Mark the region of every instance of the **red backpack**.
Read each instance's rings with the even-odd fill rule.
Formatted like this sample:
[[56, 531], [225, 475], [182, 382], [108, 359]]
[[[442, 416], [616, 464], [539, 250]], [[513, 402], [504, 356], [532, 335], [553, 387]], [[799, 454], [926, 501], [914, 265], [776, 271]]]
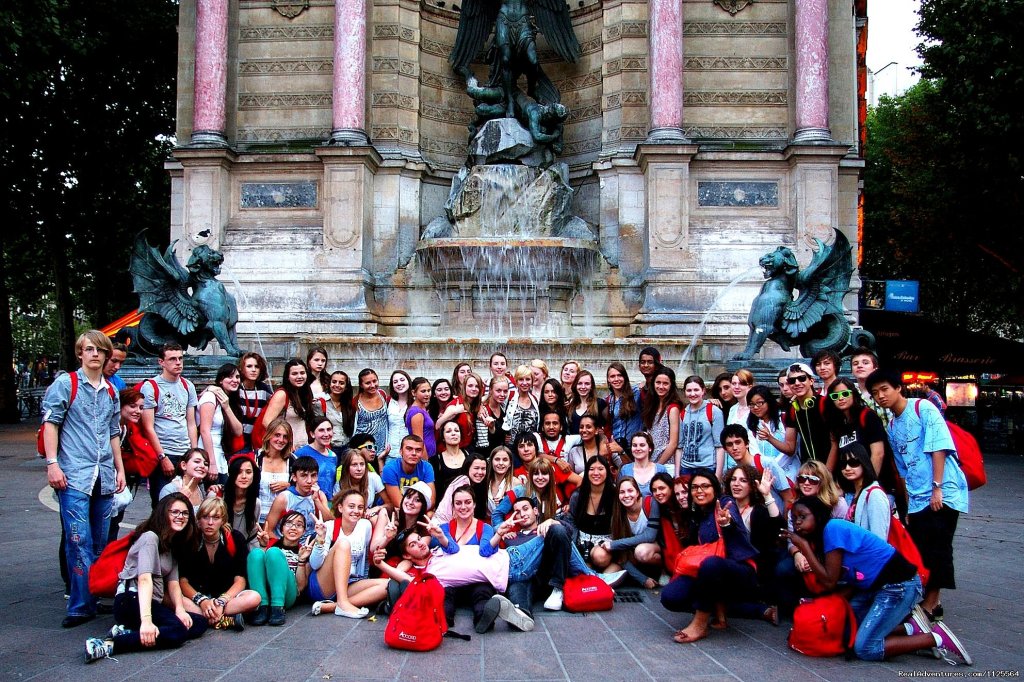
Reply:
[[[890, 519], [887, 542], [899, 552], [901, 556], [916, 567], [923, 585], [927, 586], [930, 575], [930, 571], [924, 564], [921, 554], [914, 541], [896, 513], [893, 513]], [[865, 499], [865, 505], [868, 499], [875, 488], [870, 488]]]
[[805, 601], [798, 605], [794, 611], [793, 626], [788, 638], [789, 646], [796, 651], [808, 656], [819, 657], [831, 657], [846, 653], [853, 648], [856, 637], [856, 623], [853, 611], [848, 601], [837, 594], [829, 594]]
[[595, 575], [582, 574], [566, 579], [563, 589], [565, 610], [572, 612], [587, 612], [611, 610], [614, 602], [614, 590], [599, 577]]
[[[978, 443], [974, 436], [955, 423], [945, 420], [954, 444], [954, 450], [953, 454], [965, 476], [967, 482], [968, 490], [974, 490], [985, 485], [987, 481], [987, 475], [984, 468], [983, 456]], [[915, 411], [920, 419], [920, 407], [922, 400], [918, 399], [915, 403]]]
[[414, 651], [429, 651], [439, 647], [448, 627], [444, 613], [444, 589], [434, 575], [427, 573], [423, 573], [412, 581], [393, 606], [384, 634], [385, 644], [392, 648]]
[[119, 574], [123, 570], [131, 544], [132, 532], [108, 543], [100, 555], [91, 566], [89, 572], [89, 591], [93, 596], [110, 598], [114, 597], [119, 580]]
[[[79, 379], [76, 371], [69, 373], [70, 379], [70, 395], [65, 413], [66, 415], [69, 410], [77, 395]], [[37, 432], [37, 454], [41, 457], [46, 458], [44, 438], [44, 426], [46, 422], [41, 423]], [[111, 399], [119, 404], [119, 400], [116, 392], [113, 386], [108, 381], [107, 386]]]

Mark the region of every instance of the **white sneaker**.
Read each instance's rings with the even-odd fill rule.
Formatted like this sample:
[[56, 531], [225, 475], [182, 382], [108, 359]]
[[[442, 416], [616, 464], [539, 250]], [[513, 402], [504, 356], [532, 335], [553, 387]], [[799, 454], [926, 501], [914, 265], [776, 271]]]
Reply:
[[670, 583], [672, 578], [667, 574], [663, 574], [659, 578], [658, 582], [659, 586], [664, 587]]
[[598, 577], [608, 585], [613, 587], [619, 584], [623, 580], [627, 573], [624, 569], [616, 572], [598, 574]]
[[563, 597], [563, 590], [560, 588], [553, 588], [551, 593], [544, 603], [543, 608], [550, 611], [558, 611], [562, 610], [564, 600]]

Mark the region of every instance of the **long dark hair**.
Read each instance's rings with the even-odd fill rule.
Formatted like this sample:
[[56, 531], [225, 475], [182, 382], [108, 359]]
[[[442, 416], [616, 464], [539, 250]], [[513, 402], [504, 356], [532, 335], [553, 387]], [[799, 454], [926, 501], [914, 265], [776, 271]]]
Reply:
[[[130, 544], [134, 544], [143, 533], [150, 531], [154, 532], [158, 539], [158, 551], [162, 553], [171, 552], [177, 561], [198, 549], [200, 534], [198, 530], [192, 503], [185, 495], [179, 492], [174, 492], [159, 500], [148, 519], [142, 522], [132, 533]], [[181, 502], [186, 506], [188, 513], [188, 522], [183, 530], [175, 533], [169, 521], [169, 513], [171, 506], [174, 502]]]
[[[549, 378], [542, 383], [539, 404], [539, 421], [542, 425], [544, 416], [549, 413], [554, 413], [558, 414], [562, 423], [562, 430], [563, 434], [568, 431], [569, 423], [568, 410], [566, 404], [566, 397], [562, 386], [559, 379]], [[544, 389], [550, 385], [556, 396], [556, 403], [553, 407], [544, 400]]]
[[667, 485], [670, 491], [669, 498], [665, 504], [659, 503], [659, 511], [661, 518], [668, 518], [678, 531], [677, 536], [681, 540], [685, 538], [688, 531], [688, 526], [685, 522], [685, 516], [684, 511], [675, 498], [675, 482], [670, 474], [663, 471], [655, 473], [650, 482], [651, 486], [655, 481], [659, 481]]
[[[356, 409], [354, 403], [354, 398], [355, 392], [350, 378], [344, 371], [336, 370], [330, 374], [330, 380], [336, 375], [341, 375], [345, 378], [346, 384], [346, 388], [339, 396], [340, 405], [335, 405], [338, 410], [342, 415], [342, 423], [344, 431], [349, 436], [355, 435], [353, 433]], [[334, 397], [332, 393], [328, 392], [329, 399], [334, 403]]]
[[[627, 512], [627, 510], [617, 498], [615, 503], [612, 510], [611, 521], [611, 535], [613, 539], [632, 538], [633, 534]], [[631, 476], [624, 476], [618, 480], [615, 486], [616, 496], [618, 499], [618, 492], [624, 484], [631, 484], [637, 491], [642, 506], [643, 497], [636, 479]]]
[[[645, 429], [650, 430], [659, 416], [673, 403], [682, 406], [683, 400], [678, 391], [675, 372], [666, 366], [659, 366], [651, 375], [649, 381], [649, 392], [647, 399], [643, 401], [641, 413]], [[657, 377], [664, 375], [671, 381], [669, 391], [663, 400], [655, 393], [654, 384]]]
[[[754, 397], [760, 397], [766, 402], [768, 411], [766, 415], [770, 430], [775, 431], [780, 427], [779, 414], [779, 404], [777, 399], [766, 385], [755, 385], [749, 391], [747, 395], [747, 403], [749, 408], [750, 403]], [[748, 415], [747, 420], [747, 428], [753, 434], [757, 433], [760, 420], [751, 411]]]
[[[313, 398], [311, 389], [308, 381], [309, 369], [305, 362], [297, 358], [292, 358], [286, 362], [283, 371], [281, 389], [285, 392], [289, 404], [298, 416], [304, 420], [311, 416]], [[297, 366], [301, 366], [307, 371], [307, 382], [301, 387], [295, 387], [289, 380], [289, 375], [291, 368]]]
[[244, 516], [245, 526], [247, 533], [255, 529], [257, 520], [256, 507], [259, 498], [260, 480], [260, 470], [253, 458], [246, 455], [239, 455], [232, 458], [228, 463], [228, 478], [224, 491], [224, 501], [227, 507], [227, 516], [226, 521], [228, 526], [233, 526], [236, 500], [236, 484], [242, 465], [247, 462], [251, 465], [253, 472], [253, 480], [246, 493]]
[[[232, 363], [225, 363], [219, 367], [215, 377], [214, 385], [221, 388], [225, 393], [228, 399], [228, 404], [229, 408], [238, 420], [242, 421], [243, 417], [238, 388], [234, 391], [229, 391], [221, 386], [221, 382], [238, 372], [241, 381], [241, 375], [240, 368], [236, 365]], [[223, 429], [221, 439], [222, 450], [229, 456], [233, 453], [231, 442], [233, 438], [228, 429]]]
[[700, 468], [692, 472], [690, 481], [689, 506], [691, 513], [700, 513], [693, 499], [692, 490], [692, 484], [694, 479], [698, 477], [703, 477], [708, 479], [712, 485], [714, 498], [710, 504], [713, 504], [722, 497], [722, 486], [714, 471], [707, 468]]
[[398, 369], [393, 371], [389, 379], [388, 388], [388, 394], [392, 400], [398, 400], [400, 396], [393, 388], [393, 379], [395, 375], [401, 375], [406, 378], [409, 388], [407, 389], [406, 396], [408, 404], [411, 404], [413, 401], [411, 393], [412, 391], [412, 379], [408, 373], [403, 370]]
[[623, 388], [621, 396], [616, 397], [614, 389], [609, 385], [609, 412], [611, 415], [611, 404], [617, 402], [619, 406], [617, 418], [623, 421], [627, 421], [637, 413], [637, 406], [627, 370], [623, 363], [615, 361], [609, 364], [608, 370], [614, 369], [620, 373], [624, 380]]
[[[310, 386], [314, 380], [311, 370], [309, 368], [309, 363], [313, 356], [318, 353], [324, 355], [325, 361], [329, 361], [329, 356], [325, 348], [321, 346], [317, 346], [309, 349], [306, 356], [307, 374], [306, 386]], [[329, 378], [330, 374], [328, 371], [326, 365], [316, 378], [325, 394], [329, 392]]]
[[454, 398], [456, 394], [449, 379], [445, 378], [439, 378], [432, 384], [431, 395], [427, 410], [433, 420], [436, 422], [443, 410], [436, 396], [436, 390], [439, 385], [443, 383], [448, 384], [450, 392], [449, 405]]
[[853, 403], [850, 408], [850, 418], [848, 419], [831, 398], [826, 395], [824, 399], [824, 410], [826, 422], [832, 432], [837, 438], [847, 433], [850, 427], [857, 428], [860, 423], [860, 417], [862, 410], [868, 409], [862, 397], [856, 381], [848, 378], [838, 377], [827, 388], [827, 395], [843, 388], [851, 391]]
[[[582, 369], [578, 371], [572, 385], [572, 396], [568, 408], [570, 412], [574, 412], [577, 408], [585, 402], [586, 406], [586, 410], [585, 414], [598, 415], [598, 399], [596, 394], [597, 386], [595, 377], [590, 371]], [[578, 393], [578, 384], [581, 377], [589, 375], [591, 382], [591, 388], [589, 396], [585, 399]]]
[[877, 474], [872, 463], [869, 451], [860, 442], [852, 442], [838, 449], [835, 480], [845, 492], [855, 492], [854, 483], [841, 474], [846, 459], [855, 458], [859, 461], [862, 468], [862, 491], [877, 480]]
[[611, 465], [607, 458], [596, 454], [586, 461], [583, 479], [574, 495], [578, 496], [575, 509], [574, 519], [578, 527], [587, 511], [588, 503], [591, 493], [591, 483], [589, 477], [589, 473], [592, 467], [599, 465], [606, 469], [607, 477], [596, 511], [598, 516], [603, 513], [610, 514], [613, 510], [613, 505], [617, 503], [614, 481], [611, 472]]

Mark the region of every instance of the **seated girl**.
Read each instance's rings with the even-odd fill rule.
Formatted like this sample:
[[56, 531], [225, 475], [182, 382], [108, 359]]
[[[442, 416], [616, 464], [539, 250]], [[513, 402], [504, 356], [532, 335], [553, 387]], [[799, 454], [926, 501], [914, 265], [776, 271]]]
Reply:
[[387, 580], [369, 578], [370, 557], [375, 546], [383, 544], [383, 532], [380, 541], [373, 543], [373, 528], [371, 522], [364, 517], [365, 503], [361, 493], [353, 488], [339, 493], [331, 503], [335, 519], [325, 524], [318, 521], [310, 562], [312, 570], [308, 585], [309, 596], [314, 600], [311, 611], [314, 616], [326, 612], [349, 618], [365, 618], [369, 613], [367, 606], [376, 604], [385, 598]]
[[180, 584], [186, 609], [197, 617], [206, 619], [211, 627], [241, 631], [243, 627], [243, 615], [256, 609], [260, 603], [260, 594], [246, 588], [246, 566], [248, 550], [245, 536], [227, 524], [227, 505], [218, 498], [209, 498], [201, 504], [198, 516], [198, 525], [202, 544], [182, 559]]
[[594, 549], [591, 556], [594, 566], [603, 566], [605, 574], [624, 569], [634, 580], [648, 589], [655, 589], [659, 583], [652, 575], [660, 577], [662, 562], [661, 548], [656, 542], [661, 523], [659, 504], [651, 498], [642, 497], [639, 486], [632, 477], [619, 478], [616, 488], [618, 503], [613, 508], [611, 522], [611, 539], [601, 542]]
[[85, 644], [87, 662], [145, 648], [178, 648], [188, 640], [199, 637], [209, 627], [205, 618], [192, 618], [185, 608], [179, 581], [178, 559], [195, 550], [198, 537], [191, 501], [180, 493], [173, 492], [159, 500], [151, 516], [135, 529], [113, 603], [114, 626], [106, 638], [89, 638]]

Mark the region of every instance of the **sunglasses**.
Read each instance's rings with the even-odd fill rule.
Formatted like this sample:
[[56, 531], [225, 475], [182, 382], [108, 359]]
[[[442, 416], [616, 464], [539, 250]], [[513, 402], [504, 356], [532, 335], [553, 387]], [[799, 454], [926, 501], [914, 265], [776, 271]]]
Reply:
[[816, 475], [812, 475], [805, 474], [797, 476], [797, 483], [814, 483], [816, 484], [821, 482], [821, 478]]
[[862, 466], [861, 462], [856, 459], [848, 459], [843, 462], [842, 468], [857, 468]]
[[830, 399], [834, 401], [851, 397], [853, 394], [852, 390], [841, 390], [829, 394]]
[[792, 384], [807, 382], [810, 378], [806, 375], [802, 375], [790, 377], [786, 380], [789, 385], [794, 385]]

